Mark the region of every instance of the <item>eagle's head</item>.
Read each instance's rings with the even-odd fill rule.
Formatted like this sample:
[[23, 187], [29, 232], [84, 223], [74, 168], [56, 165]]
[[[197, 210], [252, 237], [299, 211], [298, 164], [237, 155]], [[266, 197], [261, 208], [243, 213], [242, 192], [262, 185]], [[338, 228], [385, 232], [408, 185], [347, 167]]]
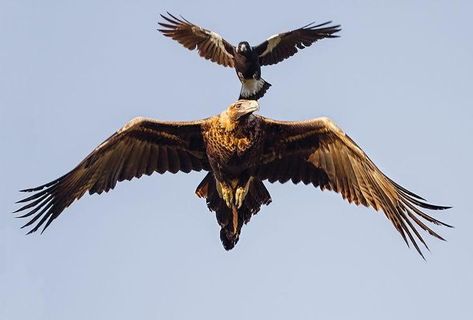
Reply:
[[229, 118], [233, 121], [238, 121], [245, 117], [250, 115], [255, 112], [259, 110], [259, 105], [257, 101], [255, 100], [247, 100], [241, 99], [230, 105], [225, 112], [228, 117]]
[[236, 49], [236, 52], [242, 55], [246, 56], [250, 54], [252, 50], [252, 49], [248, 42], [244, 41], [239, 43]]
[[232, 104], [224, 111], [220, 115], [220, 123], [226, 130], [230, 131], [234, 129], [238, 123], [239, 123], [243, 120], [245, 120], [256, 111], [260, 110], [259, 109], [259, 103], [255, 100], [247, 100], [241, 99]]

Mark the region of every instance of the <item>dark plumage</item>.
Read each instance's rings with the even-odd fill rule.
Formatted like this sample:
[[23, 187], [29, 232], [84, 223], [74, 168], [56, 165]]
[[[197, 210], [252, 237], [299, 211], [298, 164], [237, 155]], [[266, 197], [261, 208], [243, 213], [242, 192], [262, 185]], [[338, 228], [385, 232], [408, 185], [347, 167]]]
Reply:
[[257, 46], [253, 47], [246, 41], [241, 42], [235, 47], [216, 33], [198, 26], [183, 18], [178, 18], [168, 12], [168, 16], [161, 15], [165, 22], [158, 22], [162, 29], [157, 29], [166, 36], [176, 40], [185, 47], [191, 50], [197, 49], [201, 56], [226, 67], [234, 67], [242, 85], [239, 99], [258, 99], [262, 97], [271, 85], [261, 78], [261, 66], [275, 64], [284, 60], [295, 54], [298, 50], [310, 46], [319, 39], [339, 37], [334, 34], [341, 30], [339, 25], [329, 26], [331, 21], [316, 25], [312, 23], [300, 28], [287, 32], [277, 34], [272, 36]]
[[327, 117], [304, 121], [276, 121], [254, 114], [259, 104], [253, 100], [239, 100], [219, 115], [195, 122], [164, 122], [143, 118], [135, 118], [101, 144], [74, 169], [60, 178], [39, 187], [23, 190], [34, 194], [18, 202], [26, 204], [15, 212], [30, 210], [22, 218], [31, 218], [23, 227], [32, 226], [31, 233], [43, 226], [43, 230], [71, 204], [86, 192], [99, 194], [113, 189], [118, 181], [129, 180], [157, 172], [185, 172], [205, 170], [207, 174], [196, 190], [197, 195], [205, 199], [210, 210], [216, 212], [216, 218], [221, 228], [220, 236], [225, 249], [230, 250], [238, 241], [241, 229], [262, 206], [271, 203], [271, 198], [262, 181], [285, 183], [290, 180], [296, 184], [300, 182], [340, 193], [348, 202], [371, 207], [384, 213], [407, 243], [411, 243], [422, 256], [417, 240], [427, 246], [417, 228], [422, 229], [437, 238], [444, 240], [424, 222], [449, 226], [425, 213], [421, 209], [440, 210], [449, 208], [430, 204], [420, 197], [399, 185], [383, 174], [360, 148]]

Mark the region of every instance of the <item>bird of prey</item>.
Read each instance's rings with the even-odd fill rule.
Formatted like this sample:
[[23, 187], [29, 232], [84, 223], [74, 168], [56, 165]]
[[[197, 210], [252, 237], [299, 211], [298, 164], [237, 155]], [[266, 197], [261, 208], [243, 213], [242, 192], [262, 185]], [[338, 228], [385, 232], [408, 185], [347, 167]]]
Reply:
[[204, 58], [210, 60], [226, 67], [234, 67], [242, 85], [239, 99], [252, 99], [256, 100], [262, 97], [271, 85], [261, 77], [261, 66], [276, 64], [294, 55], [298, 50], [309, 46], [321, 39], [338, 37], [335, 33], [341, 30], [339, 25], [329, 26], [331, 21], [316, 25], [312, 23], [300, 28], [287, 32], [277, 34], [270, 37], [259, 45], [253, 47], [246, 41], [242, 41], [235, 47], [216, 33], [198, 26], [181, 17], [179, 18], [169, 13], [168, 16], [161, 15], [165, 22], [158, 22], [162, 29], [157, 29], [166, 36], [176, 40], [185, 47], [191, 50], [197, 49], [199, 54]]
[[196, 194], [205, 199], [209, 209], [214, 212], [221, 228], [220, 237], [225, 249], [231, 250], [238, 241], [242, 225], [248, 223], [251, 217], [259, 211], [261, 206], [271, 203], [271, 197], [263, 181], [284, 183], [290, 180], [296, 184], [300, 182], [340, 193], [348, 202], [366, 206], [382, 211], [401, 235], [407, 244], [412, 243], [418, 252], [423, 256], [417, 241], [427, 246], [418, 229], [422, 229], [438, 239], [444, 239], [429, 227], [426, 221], [437, 225], [450, 226], [427, 214], [420, 209], [440, 210], [449, 208], [430, 204], [417, 195], [399, 185], [382, 173], [357, 144], [328, 118], [320, 118], [304, 121], [276, 121], [253, 113], [259, 109], [257, 100], [238, 100], [219, 115], [193, 122], [165, 122], [139, 117], [132, 120], [102, 143], [70, 172], [55, 180], [38, 187], [22, 190], [34, 194], [18, 202], [26, 204], [15, 212], [30, 209], [22, 218], [31, 218], [23, 227], [32, 226], [31, 233], [43, 226], [42, 232], [70, 205], [87, 192], [100, 194], [113, 189], [118, 181], [129, 180], [157, 172], [161, 174], [206, 170], [207, 174], [197, 188]]

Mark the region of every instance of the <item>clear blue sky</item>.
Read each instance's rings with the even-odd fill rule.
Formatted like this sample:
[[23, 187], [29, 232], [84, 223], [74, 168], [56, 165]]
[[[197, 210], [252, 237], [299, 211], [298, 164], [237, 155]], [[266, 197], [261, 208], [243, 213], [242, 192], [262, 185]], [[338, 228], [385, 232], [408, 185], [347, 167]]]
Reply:
[[[28, 1], [1, 0], [0, 5], [0, 139], [0, 319], [313, 319], [465, 319], [472, 316], [473, 276], [473, 251], [471, 191], [472, 136], [473, 8], [468, 1], [305, 1], [275, 2], [239, 1], [227, 2], [128, 1]], [[457, 228], [436, 228], [449, 242], [439, 241], [426, 235], [431, 250], [424, 261], [406, 245], [382, 214], [345, 203], [339, 195], [304, 186], [267, 184], [273, 199], [244, 229], [236, 249], [228, 253], [221, 247], [216, 220], [194, 192], [204, 173], [155, 175], [119, 184], [114, 191], [102, 196], [86, 196], [71, 206], [43, 235], [25, 236], [21, 221], [13, 218], [14, 202], [23, 196], [17, 190], [50, 181], [76, 166], [93, 148], [132, 117], [140, 115], [166, 120], [198, 119], [218, 113], [237, 98], [240, 86], [234, 71], [206, 61], [156, 32], [159, 13], [170, 11], [219, 33], [234, 44], [243, 39], [255, 45], [273, 34], [307, 24], [329, 20], [342, 24], [341, 38], [322, 41], [280, 64], [262, 69], [264, 78], [274, 85], [261, 101], [261, 113], [272, 118], [301, 120], [326, 115], [338, 123], [390, 177], [436, 204], [455, 206], [452, 210], [434, 215]]]

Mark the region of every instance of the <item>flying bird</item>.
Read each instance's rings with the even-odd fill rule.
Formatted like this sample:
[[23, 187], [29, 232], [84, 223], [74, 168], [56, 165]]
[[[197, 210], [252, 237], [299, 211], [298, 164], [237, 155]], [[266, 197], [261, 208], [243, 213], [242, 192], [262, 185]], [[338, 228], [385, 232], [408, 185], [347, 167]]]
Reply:
[[382, 173], [357, 144], [328, 118], [320, 118], [304, 121], [277, 121], [255, 114], [259, 107], [257, 100], [238, 100], [218, 115], [202, 120], [190, 122], [164, 122], [142, 117], [134, 118], [97, 147], [71, 171], [59, 178], [36, 188], [21, 190], [34, 193], [18, 203], [26, 203], [15, 212], [30, 210], [19, 217], [31, 219], [22, 227], [32, 227], [29, 233], [36, 232], [41, 226], [43, 231], [70, 205], [87, 192], [100, 194], [113, 189], [118, 181], [129, 180], [153, 173], [203, 171], [207, 172], [195, 193], [205, 199], [209, 209], [215, 212], [220, 229], [220, 237], [226, 251], [232, 249], [239, 240], [241, 229], [262, 207], [271, 203], [271, 196], [264, 185], [264, 181], [285, 183], [290, 180], [296, 184], [300, 182], [340, 193], [348, 202], [369, 207], [382, 211], [391, 222], [407, 244], [411, 243], [422, 256], [417, 240], [428, 248], [420, 233], [419, 228], [439, 239], [444, 239], [429, 227], [426, 222], [451, 227], [425, 213], [422, 209], [441, 210], [449, 208], [430, 204], [417, 195], [401, 186]]
[[280, 33], [272, 36], [257, 46], [253, 47], [246, 41], [240, 42], [236, 47], [225, 40], [221, 35], [193, 24], [181, 16], [180, 18], [168, 13], [168, 16], [161, 15], [165, 22], [158, 22], [162, 29], [157, 29], [166, 36], [175, 40], [185, 47], [191, 50], [197, 49], [200, 56], [224, 66], [235, 68], [238, 77], [242, 84], [239, 99], [258, 99], [262, 97], [271, 85], [261, 77], [261, 66], [276, 64], [294, 55], [298, 50], [310, 46], [319, 39], [339, 37], [335, 34], [340, 31], [340, 25], [330, 26], [331, 21], [316, 25], [312, 23], [300, 28], [287, 32]]

